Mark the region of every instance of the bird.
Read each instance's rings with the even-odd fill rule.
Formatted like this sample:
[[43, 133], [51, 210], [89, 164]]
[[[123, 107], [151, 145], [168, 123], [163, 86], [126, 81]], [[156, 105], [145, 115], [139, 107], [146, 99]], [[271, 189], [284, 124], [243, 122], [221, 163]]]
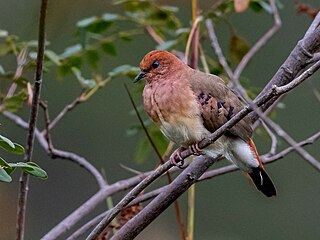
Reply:
[[153, 50], [145, 55], [140, 63], [140, 72], [133, 81], [136, 83], [142, 79], [146, 79], [143, 94], [143, 101], [144, 109], [152, 120], [166, 137], [180, 146], [171, 156], [170, 160], [174, 165], [178, 165], [176, 159], [182, 160], [180, 153], [188, 147], [195, 155], [203, 154], [210, 157], [217, 157], [221, 155], [237, 166], [249, 176], [258, 190], [262, 192], [265, 196], [270, 197], [277, 195], [276, 189], [272, 181], [266, 172], [263, 166], [252, 138], [253, 133], [252, 124], [248, 116], [244, 117], [241, 121], [228, 130], [218, 139], [213, 143], [201, 150], [197, 144], [216, 130], [229, 120], [243, 108], [243, 102], [225, 83], [221, 78], [215, 75], [205, 73], [190, 67], [173, 54], [167, 51], [161, 50]]

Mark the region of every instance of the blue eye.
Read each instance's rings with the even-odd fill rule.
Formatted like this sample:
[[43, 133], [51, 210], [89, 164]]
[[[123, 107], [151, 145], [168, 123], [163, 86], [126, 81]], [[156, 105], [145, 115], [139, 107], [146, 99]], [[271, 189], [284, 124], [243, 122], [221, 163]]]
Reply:
[[156, 61], [152, 63], [152, 67], [155, 68], [157, 68], [159, 66], [159, 62], [157, 61]]

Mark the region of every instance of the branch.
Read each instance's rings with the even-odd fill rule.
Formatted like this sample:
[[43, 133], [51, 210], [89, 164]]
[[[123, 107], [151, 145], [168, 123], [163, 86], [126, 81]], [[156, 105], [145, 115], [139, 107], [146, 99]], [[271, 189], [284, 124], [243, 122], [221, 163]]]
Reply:
[[83, 102], [83, 95], [81, 92], [80, 96], [79, 96], [75, 99], [69, 104], [65, 106], [61, 112], [52, 120], [48, 127], [49, 131], [50, 130], [63, 118], [65, 114], [73, 109], [79, 104], [82, 102]]
[[[273, 77], [268, 83], [258, 96], [259, 97], [263, 96], [273, 85], [282, 86], [287, 84], [292, 81], [292, 79], [296, 78], [297, 74], [307, 66], [315, 53], [317, 53], [320, 47], [320, 35], [319, 18], [320, 12], [317, 16], [311, 26], [315, 25], [314, 29], [312, 26], [313, 31], [309, 29], [307, 33], [298, 43], [292, 51], [288, 57]], [[263, 112], [271, 106], [278, 98], [278, 96], [273, 98], [263, 105], [261, 108]], [[253, 123], [257, 120], [258, 116], [256, 113], [251, 113], [250, 117]]]
[[[106, 183], [104, 178], [102, 174], [87, 160], [85, 158], [78, 155], [74, 153], [57, 149], [53, 148], [51, 144], [52, 150], [49, 149], [47, 139], [45, 138], [43, 133], [42, 133], [37, 129], [35, 129], [35, 132], [37, 139], [41, 146], [46, 152], [48, 154], [53, 158], [59, 158], [69, 160], [77, 164], [82, 167], [83, 167], [94, 177], [98, 184], [100, 188], [105, 186]], [[3, 112], [2, 115], [9, 119], [15, 123], [20, 127], [25, 128], [23, 129], [28, 129], [29, 124], [23, 120], [23, 119], [16, 115], [12, 113], [8, 112]]]
[[[26, 150], [24, 158], [24, 162], [28, 162], [32, 160], [32, 156], [34, 144], [35, 132], [38, 112], [38, 108], [41, 90], [42, 80], [43, 61], [44, 57], [45, 41], [45, 25], [47, 5], [48, 0], [42, 0], [41, 3], [40, 16], [38, 34], [38, 45], [36, 65], [35, 79], [34, 86], [34, 94], [32, 102], [31, 111], [30, 109], [29, 128], [27, 138], [26, 146]], [[29, 177], [29, 175], [22, 171], [20, 179], [19, 191], [17, 212], [16, 233], [16, 239], [20, 240], [24, 239], [25, 225], [25, 219], [27, 200]]]
[[77, 209], [52, 229], [44, 236], [40, 239], [45, 240], [53, 240], [57, 239], [75, 225], [79, 221], [85, 216], [91, 212], [96, 206], [102, 202], [108, 197], [114, 194], [131, 188], [136, 185], [153, 172], [146, 172], [146, 173], [136, 176], [123, 180], [117, 182], [106, 186], [101, 189], [91, 197]]
[[[273, 156], [260, 156], [260, 158], [263, 163], [264, 164], [268, 164], [274, 162], [283, 158], [287, 155], [293, 151], [295, 151], [296, 147], [301, 147], [306, 145], [313, 144], [314, 142], [320, 138], [320, 132], [317, 132], [317, 133], [313, 135], [307, 139], [285, 149], [278, 153]], [[229, 166], [224, 167], [207, 172], [200, 178], [199, 177], [199, 181], [201, 181], [205, 180], [231, 172], [239, 170], [238, 166], [233, 165], [229, 165]]]
[[[268, 164], [274, 162], [283, 158], [290, 153], [295, 150], [296, 145], [300, 147], [307, 145], [312, 144], [320, 138], [320, 132], [317, 133], [293, 146], [291, 146], [272, 156], [268, 154], [261, 156], [260, 157], [264, 164]], [[109, 212], [111, 210], [108, 210], [95, 217], [73, 233], [73, 234], [68, 237], [68, 240], [72, 240], [77, 239], [92, 227], [99, 223]], [[207, 172], [202, 175], [197, 181], [198, 182], [205, 181], [224, 174], [239, 170], [238, 166], [232, 165], [228, 165], [230, 166], [223, 167], [213, 170]], [[165, 190], [166, 186], [164, 186], [147, 193], [141, 195], [132, 201], [128, 206], [129, 207], [136, 204], [144, 202], [153, 198], [158, 195]]]
[[[294, 80], [295, 83], [290, 85], [290, 87], [282, 88], [277, 88], [276, 86], [272, 86], [265, 95], [252, 102], [250, 105], [245, 107], [227, 122], [208, 137], [201, 141], [198, 145], [201, 150], [206, 147], [215, 141], [227, 131], [231, 128], [247, 115], [252, 112], [255, 106], [259, 107], [268, 101], [273, 98], [281, 95], [291, 90], [303, 81], [307, 79], [310, 75], [306, 74], [305, 75]], [[171, 168], [172, 166], [171, 162], [166, 162], [164, 165], [160, 166], [150, 175], [139, 184], [126, 195], [110, 212], [98, 225], [90, 234], [87, 239], [93, 239], [98, 236], [101, 232], [111, 221], [119, 213], [122, 208], [126, 206], [143, 190], [153, 181], [163, 173]], [[193, 153], [188, 149], [180, 153], [183, 160]]]
[[[238, 170], [238, 168], [234, 165], [227, 166], [222, 168], [211, 171], [207, 173], [203, 174], [205, 170], [195, 169], [198, 167], [202, 167], [206, 169], [218, 159], [207, 158], [203, 157], [203, 159], [197, 159], [192, 162], [189, 167], [174, 180], [173, 183], [163, 188], [162, 189], [160, 194], [140, 212], [133, 218], [129, 221], [116, 233], [112, 239], [120, 239], [124, 240], [128, 239], [132, 239], [135, 237], [157, 217], [178, 197], [184, 192], [195, 182], [195, 178], [199, 178], [199, 181], [201, 181], [230, 172]], [[279, 159], [293, 150], [297, 147], [312, 143], [320, 137], [320, 131], [306, 140], [292, 147], [288, 148], [277, 155], [266, 160], [264, 160], [265, 163], [269, 163], [275, 161], [275, 157]], [[200, 179], [201, 173], [203, 175]]]
[[[207, 169], [219, 159], [219, 157], [215, 158], [201, 156], [196, 159], [192, 161], [188, 168], [187, 168], [170, 184], [152, 201], [141, 211], [133, 218], [126, 223], [111, 239], [115, 240], [118, 239], [126, 240], [133, 239], [156, 218], [167, 208], [180, 196], [204, 173]], [[86, 239], [94, 239], [94, 238], [90, 237]]]
[[246, 54], [241, 60], [234, 72], [234, 79], [240, 86], [239, 79], [240, 75], [252, 57], [265, 45], [274, 34], [278, 31], [282, 24], [279, 16], [278, 9], [277, 9], [275, 4], [275, 0], [269, 0], [272, 11], [273, 12], [274, 24], [254, 45]]
[[149, 185], [158, 178], [164, 173], [170, 169], [173, 165], [171, 161], [167, 161], [167, 162], [160, 166], [152, 172], [127, 194], [114, 208], [110, 210], [109, 214], [102, 220], [90, 234], [87, 238], [88, 239], [95, 239], [108, 225], [117, 215], [121, 210], [123, 208], [128, 205], [131, 201], [137, 197], [141, 191], [142, 191]]

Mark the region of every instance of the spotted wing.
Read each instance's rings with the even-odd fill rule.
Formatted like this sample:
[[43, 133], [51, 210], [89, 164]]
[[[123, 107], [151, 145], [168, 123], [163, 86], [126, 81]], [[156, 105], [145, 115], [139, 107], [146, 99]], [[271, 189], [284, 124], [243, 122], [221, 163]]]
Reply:
[[[243, 108], [243, 105], [239, 98], [226, 86], [222, 79], [218, 77], [213, 75], [209, 75], [202, 73], [200, 78], [191, 78], [193, 82], [191, 83], [191, 87], [194, 92], [197, 101], [199, 106], [204, 125], [210, 132], [214, 132], [216, 130], [229, 120]], [[229, 130], [226, 134], [236, 136], [241, 138], [245, 141], [248, 142], [252, 135], [252, 128], [250, 119], [247, 116]], [[197, 72], [198, 77], [200, 72]]]

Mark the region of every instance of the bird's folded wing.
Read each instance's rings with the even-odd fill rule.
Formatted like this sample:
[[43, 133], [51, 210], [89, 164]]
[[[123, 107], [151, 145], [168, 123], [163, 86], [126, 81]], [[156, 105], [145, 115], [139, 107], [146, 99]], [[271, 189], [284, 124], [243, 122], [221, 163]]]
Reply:
[[[199, 106], [204, 125], [210, 132], [214, 132], [216, 130], [229, 120], [243, 108], [242, 102], [240, 100], [225, 84], [222, 79], [214, 75], [210, 75], [206, 74], [196, 71], [195, 75], [190, 76], [190, 86], [193, 91]], [[248, 142], [252, 135], [252, 130], [250, 118], [246, 117], [230, 129], [227, 133], [228, 134], [242, 138], [244, 141]]]

